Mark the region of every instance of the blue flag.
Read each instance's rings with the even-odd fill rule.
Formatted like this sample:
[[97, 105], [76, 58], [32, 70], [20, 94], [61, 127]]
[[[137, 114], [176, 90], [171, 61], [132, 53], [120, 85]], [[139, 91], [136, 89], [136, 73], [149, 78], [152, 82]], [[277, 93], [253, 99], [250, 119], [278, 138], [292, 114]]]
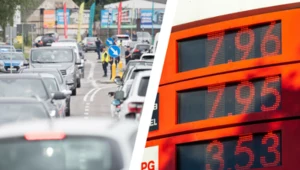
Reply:
[[93, 25], [94, 21], [95, 9], [95, 2], [94, 2], [91, 7], [90, 10], [90, 16], [89, 20], [90, 18], [89, 23], [89, 33], [88, 31], [89, 37], [92, 37], [93, 35]]

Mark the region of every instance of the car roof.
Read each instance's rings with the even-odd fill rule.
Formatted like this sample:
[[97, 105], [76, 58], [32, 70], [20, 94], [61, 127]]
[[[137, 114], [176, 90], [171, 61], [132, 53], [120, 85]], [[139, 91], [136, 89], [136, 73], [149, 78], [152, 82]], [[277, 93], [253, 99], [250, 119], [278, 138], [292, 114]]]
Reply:
[[22, 103], [43, 103], [43, 101], [38, 98], [31, 97], [33, 98], [27, 97], [0, 97], [0, 103], [15, 103], [13, 104]]
[[68, 49], [73, 50], [73, 47], [65, 46], [58, 46], [52, 47], [54, 46], [51, 46], [47, 47], [42, 47], [30, 49], [33, 51], [38, 50], [44, 50], [47, 49], [45, 50], [50, 49]]
[[131, 60], [127, 63], [129, 64], [130, 63], [143, 63], [148, 62], [149, 63], [153, 63], [153, 61], [141, 60]]
[[21, 52], [1, 52], [0, 55], [5, 54], [20, 54], [25, 55]]
[[31, 122], [33, 121], [16, 122], [4, 125], [1, 126], [0, 131], [0, 138], [6, 138], [24, 136], [25, 133], [32, 132], [63, 132], [67, 135], [78, 135], [99, 136], [113, 137], [117, 138], [122, 136], [128, 138], [128, 136], [137, 131], [138, 125], [136, 122], [127, 120], [119, 121], [110, 118], [100, 117], [102, 118], [96, 117], [91, 118], [93, 119], [85, 119], [81, 117], [76, 118], [61, 119], [47, 120], [42, 120]]
[[139, 76], [143, 77], [146, 76], [150, 76], [151, 74], [151, 70], [147, 70], [145, 71], [141, 71], [137, 73], [136, 77]]
[[56, 79], [56, 78], [53, 74], [45, 73], [39, 73], [42, 78], [52, 78]]
[[12, 45], [0, 45], [0, 47], [15, 47]]
[[156, 54], [152, 53], [144, 53], [144, 55], [143, 53], [141, 57], [144, 56], [149, 56], [152, 55], [150, 56], [154, 55], [153, 56]]
[[27, 74], [0, 74], [0, 79], [3, 78], [3, 79], [7, 78], [11, 78], [26, 79], [42, 79], [42, 78], [39, 73], [29, 73]]
[[51, 44], [53, 45], [58, 44], [58, 45], [62, 44], [63, 45], [69, 45], [69, 44], [73, 45], [77, 45], [77, 42], [55, 42]]
[[29, 68], [27, 69], [22, 70], [25, 71], [27, 70], [28, 71], [55, 71], [59, 72], [59, 69], [57, 68]]
[[132, 68], [136, 69], [152, 69], [152, 66], [138, 65], [137, 65]]

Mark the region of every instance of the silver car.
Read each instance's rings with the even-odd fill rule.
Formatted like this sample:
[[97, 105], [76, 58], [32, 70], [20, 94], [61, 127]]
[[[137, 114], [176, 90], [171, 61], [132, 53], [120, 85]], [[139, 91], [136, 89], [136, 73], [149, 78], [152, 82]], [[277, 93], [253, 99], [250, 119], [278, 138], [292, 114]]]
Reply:
[[0, 169], [7, 170], [73, 170], [129, 170], [129, 166], [138, 128], [138, 124], [132, 121], [125, 121], [119, 122], [111, 119], [99, 118], [88, 119], [78, 118], [72, 118], [68, 119], [61, 119], [27, 122], [14, 123], [1, 126], [0, 131]]

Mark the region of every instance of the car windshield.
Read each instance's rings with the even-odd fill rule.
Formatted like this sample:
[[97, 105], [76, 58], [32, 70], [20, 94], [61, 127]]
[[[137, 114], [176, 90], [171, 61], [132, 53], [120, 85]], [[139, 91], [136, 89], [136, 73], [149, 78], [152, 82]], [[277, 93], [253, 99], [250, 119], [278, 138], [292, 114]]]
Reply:
[[1, 54], [0, 55], [0, 60], [11, 60], [9, 59], [16, 60], [24, 60], [24, 57], [22, 53], [3, 53]]
[[60, 75], [58, 71], [46, 71], [40, 70], [36, 71], [38, 70], [25, 69], [20, 73], [46, 73], [54, 75], [59, 82], [59, 84], [63, 84], [63, 79], [61, 75]]
[[138, 72], [150, 70], [151, 69], [137, 69], [139, 70], [134, 70], [132, 74], [131, 75], [130, 79], [134, 79], [136, 75]]
[[138, 49], [141, 51], [143, 51], [149, 49], [151, 47], [148, 45], [138, 45], [137, 48]]
[[31, 55], [31, 59], [32, 63], [68, 63], [73, 61], [73, 50], [69, 49], [42, 49], [40, 50], [33, 50]]
[[54, 93], [59, 91], [59, 90], [56, 80], [53, 78], [43, 78], [47, 89], [50, 93]]
[[63, 140], [51, 140], [29, 141], [23, 138], [13, 138], [0, 140], [0, 169], [7, 170], [115, 170], [124, 168], [124, 164], [119, 145], [113, 140], [105, 138], [101, 138], [85, 136], [68, 136]]
[[149, 78], [151, 77], [143, 77], [140, 82], [140, 84], [138, 90], [138, 96], [140, 96], [145, 97], [146, 95], [148, 85], [149, 81]]
[[0, 89], [1, 89], [0, 93], [0, 97], [31, 97], [40, 96], [38, 97], [44, 100], [47, 100], [49, 97], [42, 80], [38, 79], [29, 79], [21, 78], [23, 79], [7, 78], [3, 78], [5, 79], [0, 79]]
[[147, 32], [137, 32], [137, 35], [138, 37], [151, 38], [151, 35]]
[[34, 103], [1, 103], [0, 106], [1, 112], [0, 116], [0, 120], [1, 124], [4, 123], [8, 123], [18, 121], [31, 120], [48, 119], [49, 117], [48, 113], [44, 106], [42, 104]]
[[15, 51], [14, 47], [10, 46], [0, 46], [0, 52], [15, 52]]

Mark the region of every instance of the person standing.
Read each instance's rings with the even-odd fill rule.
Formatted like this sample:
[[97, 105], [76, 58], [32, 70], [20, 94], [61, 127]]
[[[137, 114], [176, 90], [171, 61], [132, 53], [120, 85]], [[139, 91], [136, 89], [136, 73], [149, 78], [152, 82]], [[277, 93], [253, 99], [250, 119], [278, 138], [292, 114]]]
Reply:
[[105, 46], [104, 48], [103, 46], [103, 51], [101, 59], [103, 69], [104, 73], [103, 77], [107, 77], [107, 68], [109, 61], [110, 63], [110, 58], [108, 53]]
[[130, 35], [130, 34], [129, 30], [126, 30], [125, 35], [131, 36]]
[[137, 35], [135, 31], [133, 31], [132, 36], [132, 41], [137, 41]]
[[130, 47], [128, 45], [127, 48], [125, 52], [125, 56], [126, 66], [128, 63], [131, 59]]
[[102, 44], [100, 39], [98, 37], [95, 42], [97, 50], [98, 58], [98, 60], [100, 60], [101, 52], [101, 44]]

